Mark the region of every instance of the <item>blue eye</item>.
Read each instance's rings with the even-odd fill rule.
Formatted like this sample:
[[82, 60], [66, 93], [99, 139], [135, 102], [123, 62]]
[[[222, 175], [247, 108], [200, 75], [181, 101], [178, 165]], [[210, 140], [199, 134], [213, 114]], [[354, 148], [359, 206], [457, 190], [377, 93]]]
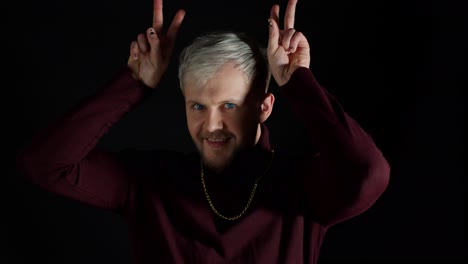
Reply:
[[227, 109], [231, 109], [235, 107], [235, 104], [231, 103], [226, 103], [225, 106]]
[[205, 107], [202, 105], [197, 103], [193, 105], [193, 108], [196, 110], [201, 110]]

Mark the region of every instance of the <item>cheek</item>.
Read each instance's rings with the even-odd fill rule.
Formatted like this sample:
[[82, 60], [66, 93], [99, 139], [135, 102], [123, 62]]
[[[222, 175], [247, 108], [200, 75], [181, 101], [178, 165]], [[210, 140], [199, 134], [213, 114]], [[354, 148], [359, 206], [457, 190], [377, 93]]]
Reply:
[[187, 126], [191, 136], [195, 138], [201, 131], [201, 119], [195, 115], [189, 113], [188, 112], [186, 116], [187, 118]]
[[227, 117], [226, 123], [228, 123], [228, 126], [232, 132], [236, 134], [245, 136], [245, 134], [247, 134], [251, 133], [252, 128], [257, 126], [258, 122], [256, 121], [257, 119], [253, 113], [248, 111], [244, 111], [246, 112], [241, 112], [228, 118]]

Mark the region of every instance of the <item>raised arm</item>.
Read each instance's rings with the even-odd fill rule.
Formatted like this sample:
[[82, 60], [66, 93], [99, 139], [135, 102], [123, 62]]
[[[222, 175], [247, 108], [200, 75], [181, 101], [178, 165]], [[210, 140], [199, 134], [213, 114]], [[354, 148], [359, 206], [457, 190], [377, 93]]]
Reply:
[[[175, 17], [173, 23], [166, 36], [161, 32], [162, 24], [162, 0], [155, 0], [155, 10], [154, 29], [148, 30], [147, 40], [142, 38], [142, 33], [138, 37], [138, 43], [132, 42], [128, 65], [121, 72], [94, 95], [87, 98], [35, 136], [29, 144], [24, 146], [17, 154], [17, 165], [21, 175], [45, 189], [98, 207], [115, 210], [125, 206], [131, 178], [126, 166], [117, 158], [116, 154], [95, 149], [96, 145], [100, 139], [114, 124], [146, 98], [156, 86], [167, 67], [169, 54], [172, 50], [173, 40], [183, 18], [183, 11], [179, 11]], [[145, 47], [147, 41], [152, 44]], [[134, 60], [133, 54], [138, 55]], [[158, 32], [153, 34], [149, 32]]]
[[269, 21], [270, 25], [270, 35], [268, 51], [268, 56], [272, 73], [282, 92], [295, 113], [305, 125], [310, 142], [319, 150], [318, 155], [312, 155], [304, 160], [298, 165], [303, 177], [299, 182], [304, 191], [307, 207], [315, 218], [325, 225], [329, 226], [364, 212], [373, 204], [384, 191], [389, 181], [390, 168], [382, 153], [374, 143], [370, 135], [366, 133], [358, 123], [344, 111], [340, 104], [330, 93], [320, 86], [309, 68], [310, 57], [309, 52], [309, 45], [304, 35], [294, 29], [294, 12], [297, 0], [290, 0], [285, 12], [284, 31], [278, 28], [279, 7], [276, 5], [272, 7]]

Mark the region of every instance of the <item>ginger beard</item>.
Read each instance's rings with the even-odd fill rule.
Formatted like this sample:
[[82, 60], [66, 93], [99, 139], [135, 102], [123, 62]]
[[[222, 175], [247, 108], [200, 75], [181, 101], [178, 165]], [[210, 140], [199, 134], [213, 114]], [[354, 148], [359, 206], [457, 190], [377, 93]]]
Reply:
[[236, 146], [236, 141], [235, 136], [231, 134], [226, 132], [218, 131], [213, 133], [207, 133], [206, 135], [202, 135], [197, 141], [196, 145], [201, 158], [204, 165], [207, 169], [218, 173], [222, 171], [231, 164], [240, 151], [238, 146]]
[[219, 173], [223, 171], [228, 167], [244, 153], [250, 149], [255, 145], [256, 139], [260, 128], [258, 126], [253, 127], [244, 132], [245, 134], [239, 137], [227, 131], [216, 131], [212, 133], [202, 133], [200, 137], [193, 139], [200, 155], [205, 168], [216, 173]]

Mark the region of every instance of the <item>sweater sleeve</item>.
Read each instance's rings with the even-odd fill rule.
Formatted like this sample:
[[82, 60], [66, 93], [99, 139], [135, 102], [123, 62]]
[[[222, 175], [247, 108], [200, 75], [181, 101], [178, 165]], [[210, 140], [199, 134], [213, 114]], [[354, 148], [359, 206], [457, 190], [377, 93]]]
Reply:
[[93, 95], [86, 98], [65, 114], [34, 136], [31, 142], [20, 149], [16, 157], [17, 166], [21, 176], [49, 191], [98, 207], [111, 210], [119, 209], [126, 201], [130, 178], [125, 166], [120, 162], [116, 154], [95, 149], [96, 145], [101, 137], [125, 114], [131, 110], [151, 93], [151, 89], [132, 77], [129, 69], [125, 67], [120, 72]]
[[319, 85], [312, 72], [307, 68], [299, 68], [293, 74], [288, 82], [280, 88], [282, 93], [289, 103], [293, 111], [303, 123], [310, 141], [319, 152], [301, 161], [298, 166], [304, 176], [300, 180], [301, 188], [304, 193], [306, 207], [317, 220], [326, 226], [330, 226], [359, 214], [370, 208], [384, 191], [388, 185], [390, 173], [390, 167], [387, 161], [372, 139], [355, 120], [345, 112], [340, 104], [329, 92]]

